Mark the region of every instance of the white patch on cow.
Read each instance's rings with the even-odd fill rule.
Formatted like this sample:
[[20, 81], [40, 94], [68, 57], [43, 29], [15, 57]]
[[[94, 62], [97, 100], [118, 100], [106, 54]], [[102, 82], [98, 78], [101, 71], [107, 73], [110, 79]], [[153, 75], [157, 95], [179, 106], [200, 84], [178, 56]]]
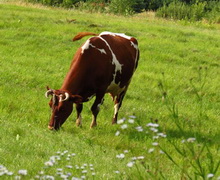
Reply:
[[116, 36], [116, 35], [124, 38], [130, 40], [131, 38], [131, 37], [126, 35], [123, 33], [115, 33], [104, 31], [106, 32], [102, 32], [99, 36], [105, 35], [109, 35]]
[[131, 41], [131, 46], [132, 46], [137, 50], [138, 49], [138, 45], [134, 43]]
[[89, 49], [90, 43], [90, 39], [88, 39], [81, 48], [82, 50], [81, 49], [81, 54], [83, 54], [85, 50]]
[[96, 49], [102, 53], [100, 54], [104, 53], [102, 54], [107, 54], [105, 50], [104, 49], [100, 49], [90, 43], [90, 46]]
[[108, 47], [110, 51], [112, 54], [113, 59], [112, 60], [112, 64], [116, 66], [115, 69], [115, 77], [118, 70], [119, 72], [120, 70], [120, 74], [122, 70], [122, 66], [124, 65], [120, 64], [112, 50], [110, 46], [107, 42], [106, 40], [101, 37], [99, 38], [104, 41]]
[[118, 112], [119, 108], [119, 103], [118, 103], [114, 105], [114, 118]]

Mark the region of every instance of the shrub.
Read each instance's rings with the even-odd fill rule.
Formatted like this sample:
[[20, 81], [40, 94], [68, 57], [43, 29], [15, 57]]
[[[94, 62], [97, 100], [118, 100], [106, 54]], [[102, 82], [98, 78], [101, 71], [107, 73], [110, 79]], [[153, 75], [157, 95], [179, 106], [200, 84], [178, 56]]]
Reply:
[[164, 7], [162, 6], [170, 4], [173, 0], [144, 0], [145, 4], [145, 9], [148, 10], [154, 10], [154, 11], [161, 7]]
[[45, 5], [54, 6], [60, 6], [68, 8], [74, 7], [72, 6], [80, 1], [81, 0], [26, 0], [27, 2], [36, 3], [40, 3]]
[[210, 1], [212, 2], [208, 2], [207, 5], [206, 9], [207, 11], [205, 18], [211, 23], [220, 23], [220, 2], [214, 1]]
[[85, 2], [81, 1], [77, 3], [74, 5], [77, 9], [81, 10], [85, 10], [89, 12], [105, 12], [106, 10], [106, 8], [107, 4], [105, 0], [88, 0]]
[[145, 4], [144, 0], [135, 0], [133, 6], [132, 4], [132, 8], [134, 12], [138, 13], [142, 12], [145, 8], [146, 2]]
[[134, 12], [132, 8], [133, 4], [134, 6], [134, 1], [132, 0], [112, 0], [109, 6], [110, 12], [117, 14], [128, 15], [130, 15], [134, 13]]
[[202, 19], [205, 15], [205, 10], [206, 2], [200, 2], [195, 4], [189, 5], [185, 3], [176, 1], [178, 2], [173, 2], [168, 5], [169, 6], [165, 5], [162, 7], [156, 12], [156, 16], [167, 18], [182, 20], [186, 20], [197, 21]]
[[[156, 11], [156, 16], [161, 17], [174, 19], [183, 20], [198, 21], [204, 19], [205, 19], [212, 23], [220, 23], [220, 2], [218, 1], [203, 1], [201, 0], [201, 2], [197, 1], [199, 2], [193, 4], [189, 4], [184, 2], [176, 1], [173, 2], [168, 5], [164, 5], [163, 7], [159, 8], [157, 12]], [[192, 3], [193, 3], [193, 1], [189, 1]]]

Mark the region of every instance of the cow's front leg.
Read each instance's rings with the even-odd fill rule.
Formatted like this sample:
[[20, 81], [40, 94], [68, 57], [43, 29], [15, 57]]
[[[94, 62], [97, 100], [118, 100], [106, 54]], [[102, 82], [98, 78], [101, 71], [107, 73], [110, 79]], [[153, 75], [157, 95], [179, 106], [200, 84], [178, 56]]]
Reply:
[[104, 94], [97, 96], [96, 94], [96, 98], [91, 108], [92, 113], [93, 117], [90, 127], [91, 128], [96, 127], [94, 126], [98, 126], [97, 125], [96, 119], [98, 114], [100, 110], [100, 106], [102, 105], [104, 98], [103, 100]]
[[83, 104], [76, 104], [77, 117], [76, 121], [76, 125], [78, 126], [82, 126], [82, 120], [81, 113], [83, 108]]

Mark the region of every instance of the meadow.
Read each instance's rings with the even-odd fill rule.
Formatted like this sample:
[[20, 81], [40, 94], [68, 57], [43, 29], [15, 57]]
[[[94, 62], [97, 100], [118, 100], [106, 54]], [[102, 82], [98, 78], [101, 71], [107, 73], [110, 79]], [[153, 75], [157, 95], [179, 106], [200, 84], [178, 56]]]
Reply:
[[[220, 24], [207, 24], [203, 22], [190, 23], [186, 21], [170, 21], [156, 18], [146, 13], [139, 14], [129, 17], [118, 16], [109, 14], [89, 13], [76, 10], [67, 10], [59, 8], [52, 8], [29, 4], [0, 2], [0, 126], [0, 179], [139, 179], [167, 179], [171, 180], [182, 179], [220, 179], [220, 82]], [[141, 54], [138, 68], [134, 75], [119, 114], [119, 125], [110, 125], [114, 110], [110, 95], [106, 95], [98, 117], [98, 126], [90, 130], [91, 116], [90, 108], [94, 99], [84, 104], [83, 115], [83, 125], [80, 129], [75, 124], [76, 115], [75, 110], [58, 132], [47, 130], [50, 115], [49, 100], [44, 97], [46, 86], [55, 89], [59, 89], [68, 70], [73, 56], [77, 49], [85, 42], [86, 38], [76, 42], [70, 41], [77, 33], [87, 31], [98, 33], [105, 31], [124, 33], [137, 38]]]

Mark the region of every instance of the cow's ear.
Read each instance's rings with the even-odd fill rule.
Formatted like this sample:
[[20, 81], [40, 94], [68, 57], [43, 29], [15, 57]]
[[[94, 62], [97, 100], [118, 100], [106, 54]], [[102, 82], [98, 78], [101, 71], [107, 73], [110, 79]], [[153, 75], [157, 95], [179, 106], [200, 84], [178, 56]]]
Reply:
[[73, 95], [70, 97], [71, 101], [72, 101], [77, 104], [82, 103], [83, 102], [83, 98], [81, 96], [77, 95]]

